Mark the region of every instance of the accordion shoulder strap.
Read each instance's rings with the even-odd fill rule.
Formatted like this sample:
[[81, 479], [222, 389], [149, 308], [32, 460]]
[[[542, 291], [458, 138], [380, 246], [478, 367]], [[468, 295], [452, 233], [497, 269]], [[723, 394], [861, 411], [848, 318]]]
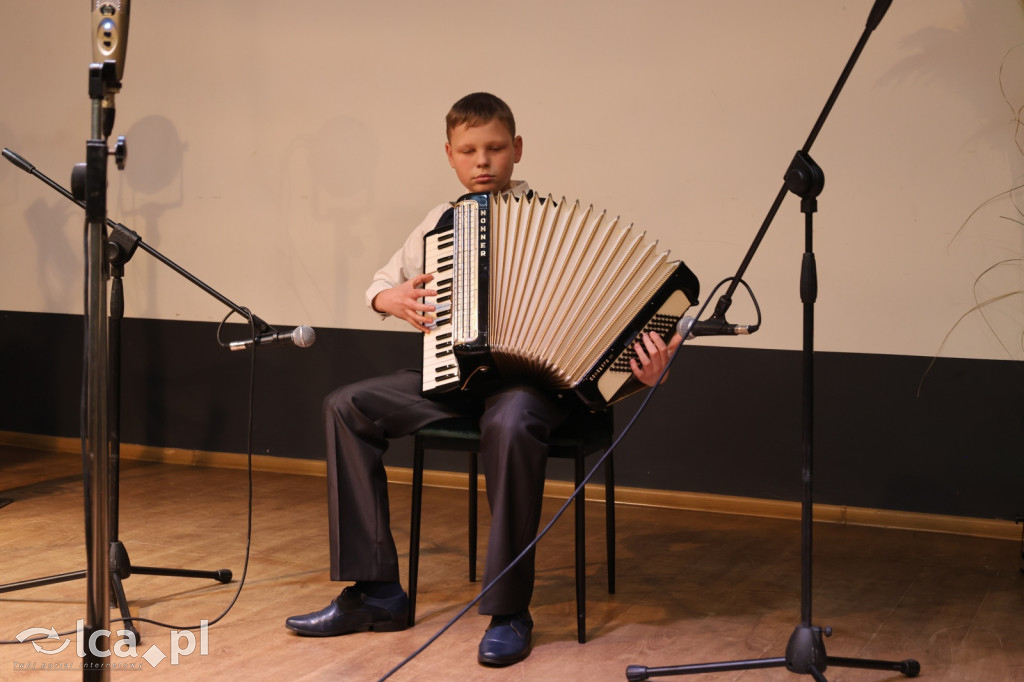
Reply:
[[454, 207], [449, 207], [441, 216], [435, 225], [434, 230], [446, 228], [450, 228], [454, 226]]

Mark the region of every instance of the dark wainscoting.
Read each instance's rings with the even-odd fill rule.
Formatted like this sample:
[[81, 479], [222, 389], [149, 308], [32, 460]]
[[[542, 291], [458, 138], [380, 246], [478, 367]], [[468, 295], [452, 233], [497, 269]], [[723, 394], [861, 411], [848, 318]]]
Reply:
[[[926, 376], [930, 357], [816, 353], [815, 501], [827, 504], [1010, 520], [1024, 509], [1024, 386], [1020, 365], [1009, 361], [940, 359]], [[657, 392], [617, 450], [617, 481], [625, 486], [787, 500], [801, 498], [801, 352], [744, 348], [742, 337], [731, 347], [686, 346], [673, 368], [670, 381]], [[246, 452], [251, 353], [225, 351], [215, 342], [217, 324], [128, 318], [123, 325], [121, 442], [170, 448]], [[320, 413], [321, 399], [337, 385], [394, 370], [419, 357], [419, 337], [413, 333], [318, 328], [316, 342], [311, 348], [267, 347], [256, 352], [253, 449], [254, 453], [322, 460], [324, 439]], [[68, 437], [79, 435], [83, 322], [79, 316], [0, 311], [0, 359], [3, 391], [0, 397], [0, 430]], [[623, 429], [643, 400], [638, 394], [617, 405], [616, 422]], [[386, 462], [409, 467], [411, 444], [404, 438], [393, 445]], [[461, 456], [436, 456], [429, 466], [462, 469]], [[572, 478], [561, 462], [552, 462], [553, 477]], [[231, 325], [230, 339], [245, 336], [243, 326]]]

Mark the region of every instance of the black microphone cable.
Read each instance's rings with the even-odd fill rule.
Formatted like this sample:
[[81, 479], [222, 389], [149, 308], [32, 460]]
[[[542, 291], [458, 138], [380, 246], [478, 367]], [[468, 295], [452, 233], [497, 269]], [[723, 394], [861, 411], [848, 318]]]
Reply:
[[[248, 503], [246, 507], [246, 551], [242, 566], [242, 576], [239, 580], [239, 586], [229, 602], [215, 619], [206, 622], [207, 628], [220, 622], [239, 600], [249, 572], [249, 559], [252, 548], [253, 532], [253, 415], [255, 411], [256, 381], [256, 345], [254, 342], [249, 359], [249, 421], [246, 436], [246, 466], [248, 491]], [[134, 623], [145, 623], [170, 630], [195, 630], [203, 627], [202, 619], [199, 625], [189, 626], [179, 626], [141, 617], [132, 616], [127, 619], [123, 616], [118, 619], [111, 619], [111, 623], [130, 621]], [[249, 332], [256, 338], [256, 324], [251, 311], [247, 308], [241, 308], [249, 322]], [[218, 338], [221, 328], [234, 311], [230, 309], [221, 321], [217, 330]]]
[[[475, 605], [515, 566], [529, 553], [550, 530], [579, 494], [601, 466], [635, 424], [648, 405], [656, 390], [664, 380], [676, 357], [687, 341], [685, 336], [670, 358], [655, 384], [649, 387], [641, 403], [619, 435], [601, 456], [564, 503], [555, 513], [553, 517], [521, 553], [517, 556], [489, 583], [482, 588], [479, 594], [468, 603], [453, 617], [423, 644], [381, 677], [377, 682], [384, 682], [428, 648], [469, 611]], [[735, 278], [729, 277], [717, 284], [698, 312], [697, 317], [704, 313], [715, 293], [724, 285]], [[738, 281], [746, 288], [753, 299], [753, 292], [743, 279]], [[760, 324], [760, 312], [758, 306], [758, 324]]]

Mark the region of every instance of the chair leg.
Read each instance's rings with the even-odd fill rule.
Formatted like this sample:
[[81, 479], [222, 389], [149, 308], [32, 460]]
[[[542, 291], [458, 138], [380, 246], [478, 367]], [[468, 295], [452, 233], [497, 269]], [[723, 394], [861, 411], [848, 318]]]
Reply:
[[409, 567], [407, 592], [409, 599], [408, 626], [412, 627], [415, 623], [415, 615], [418, 575], [418, 569], [422, 496], [424, 455], [422, 445], [417, 437], [414, 447], [410, 533]]
[[468, 543], [469, 565], [469, 582], [476, 582], [478, 525], [478, 460], [477, 453], [469, 453], [468, 472], [468, 497], [469, 501], [468, 520]]
[[[574, 503], [575, 511], [575, 558], [578, 642], [582, 644], [586, 642], [586, 618], [585, 614], [586, 596], [585, 582], [586, 556], [585, 511], [585, 491], [581, 490]], [[576, 487], [579, 486], [585, 475], [585, 453], [580, 449], [575, 458], [575, 475]]]
[[615, 505], [615, 490], [613, 453], [609, 452], [604, 465], [606, 516], [606, 557], [608, 581], [608, 594], [615, 594], [616, 558]]

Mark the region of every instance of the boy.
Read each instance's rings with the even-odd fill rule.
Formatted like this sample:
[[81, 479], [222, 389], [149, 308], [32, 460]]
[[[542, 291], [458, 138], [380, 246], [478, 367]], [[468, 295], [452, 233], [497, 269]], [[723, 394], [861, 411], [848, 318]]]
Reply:
[[[285, 626], [302, 635], [330, 636], [365, 630], [390, 631], [407, 627], [408, 597], [400, 584], [397, 551], [390, 531], [387, 484], [382, 458], [389, 439], [407, 435], [432, 422], [459, 415], [478, 415], [482, 434], [481, 453], [492, 520], [483, 583], [488, 585], [534, 538], [539, 526], [549, 434], [567, 419], [572, 407], [544, 390], [522, 383], [506, 383], [483, 393], [457, 392], [436, 399], [422, 397], [420, 370], [408, 370], [335, 389], [323, 402], [327, 428], [331, 566], [331, 580], [355, 580], [326, 609], [287, 619]], [[455, 103], [446, 118], [446, 157], [466, 191], [523, 194], [530, 191], [526, 183], [512, 180], [514, 166], [521, 159], [523, 147], [511, 110], [502, 100], [488, 93], [473, 93]], [[480, 664], [500, 666], [519, 662], [529, 654], [533, 622], [528, 609], [534, 584], [534, 555], [529, 554], [479, 601], [479, 613], [493, 616], [477, 650]], [[423, 273], [423, 237], [452, 205], [445, 203], [432, 210], [387, 264], [377, 272], [366, 294], [368, 306], [383, 316], [391, 315], [404, 320], [423, 333], [435, 309], [420, 299], [437, 293], [428, 287], [431, 277]], [[636, 345], [640, 362], [632, 362], [636, 379], [653, 385], [680, 340], [677, 335], [668, 346], [655, 333]]]

